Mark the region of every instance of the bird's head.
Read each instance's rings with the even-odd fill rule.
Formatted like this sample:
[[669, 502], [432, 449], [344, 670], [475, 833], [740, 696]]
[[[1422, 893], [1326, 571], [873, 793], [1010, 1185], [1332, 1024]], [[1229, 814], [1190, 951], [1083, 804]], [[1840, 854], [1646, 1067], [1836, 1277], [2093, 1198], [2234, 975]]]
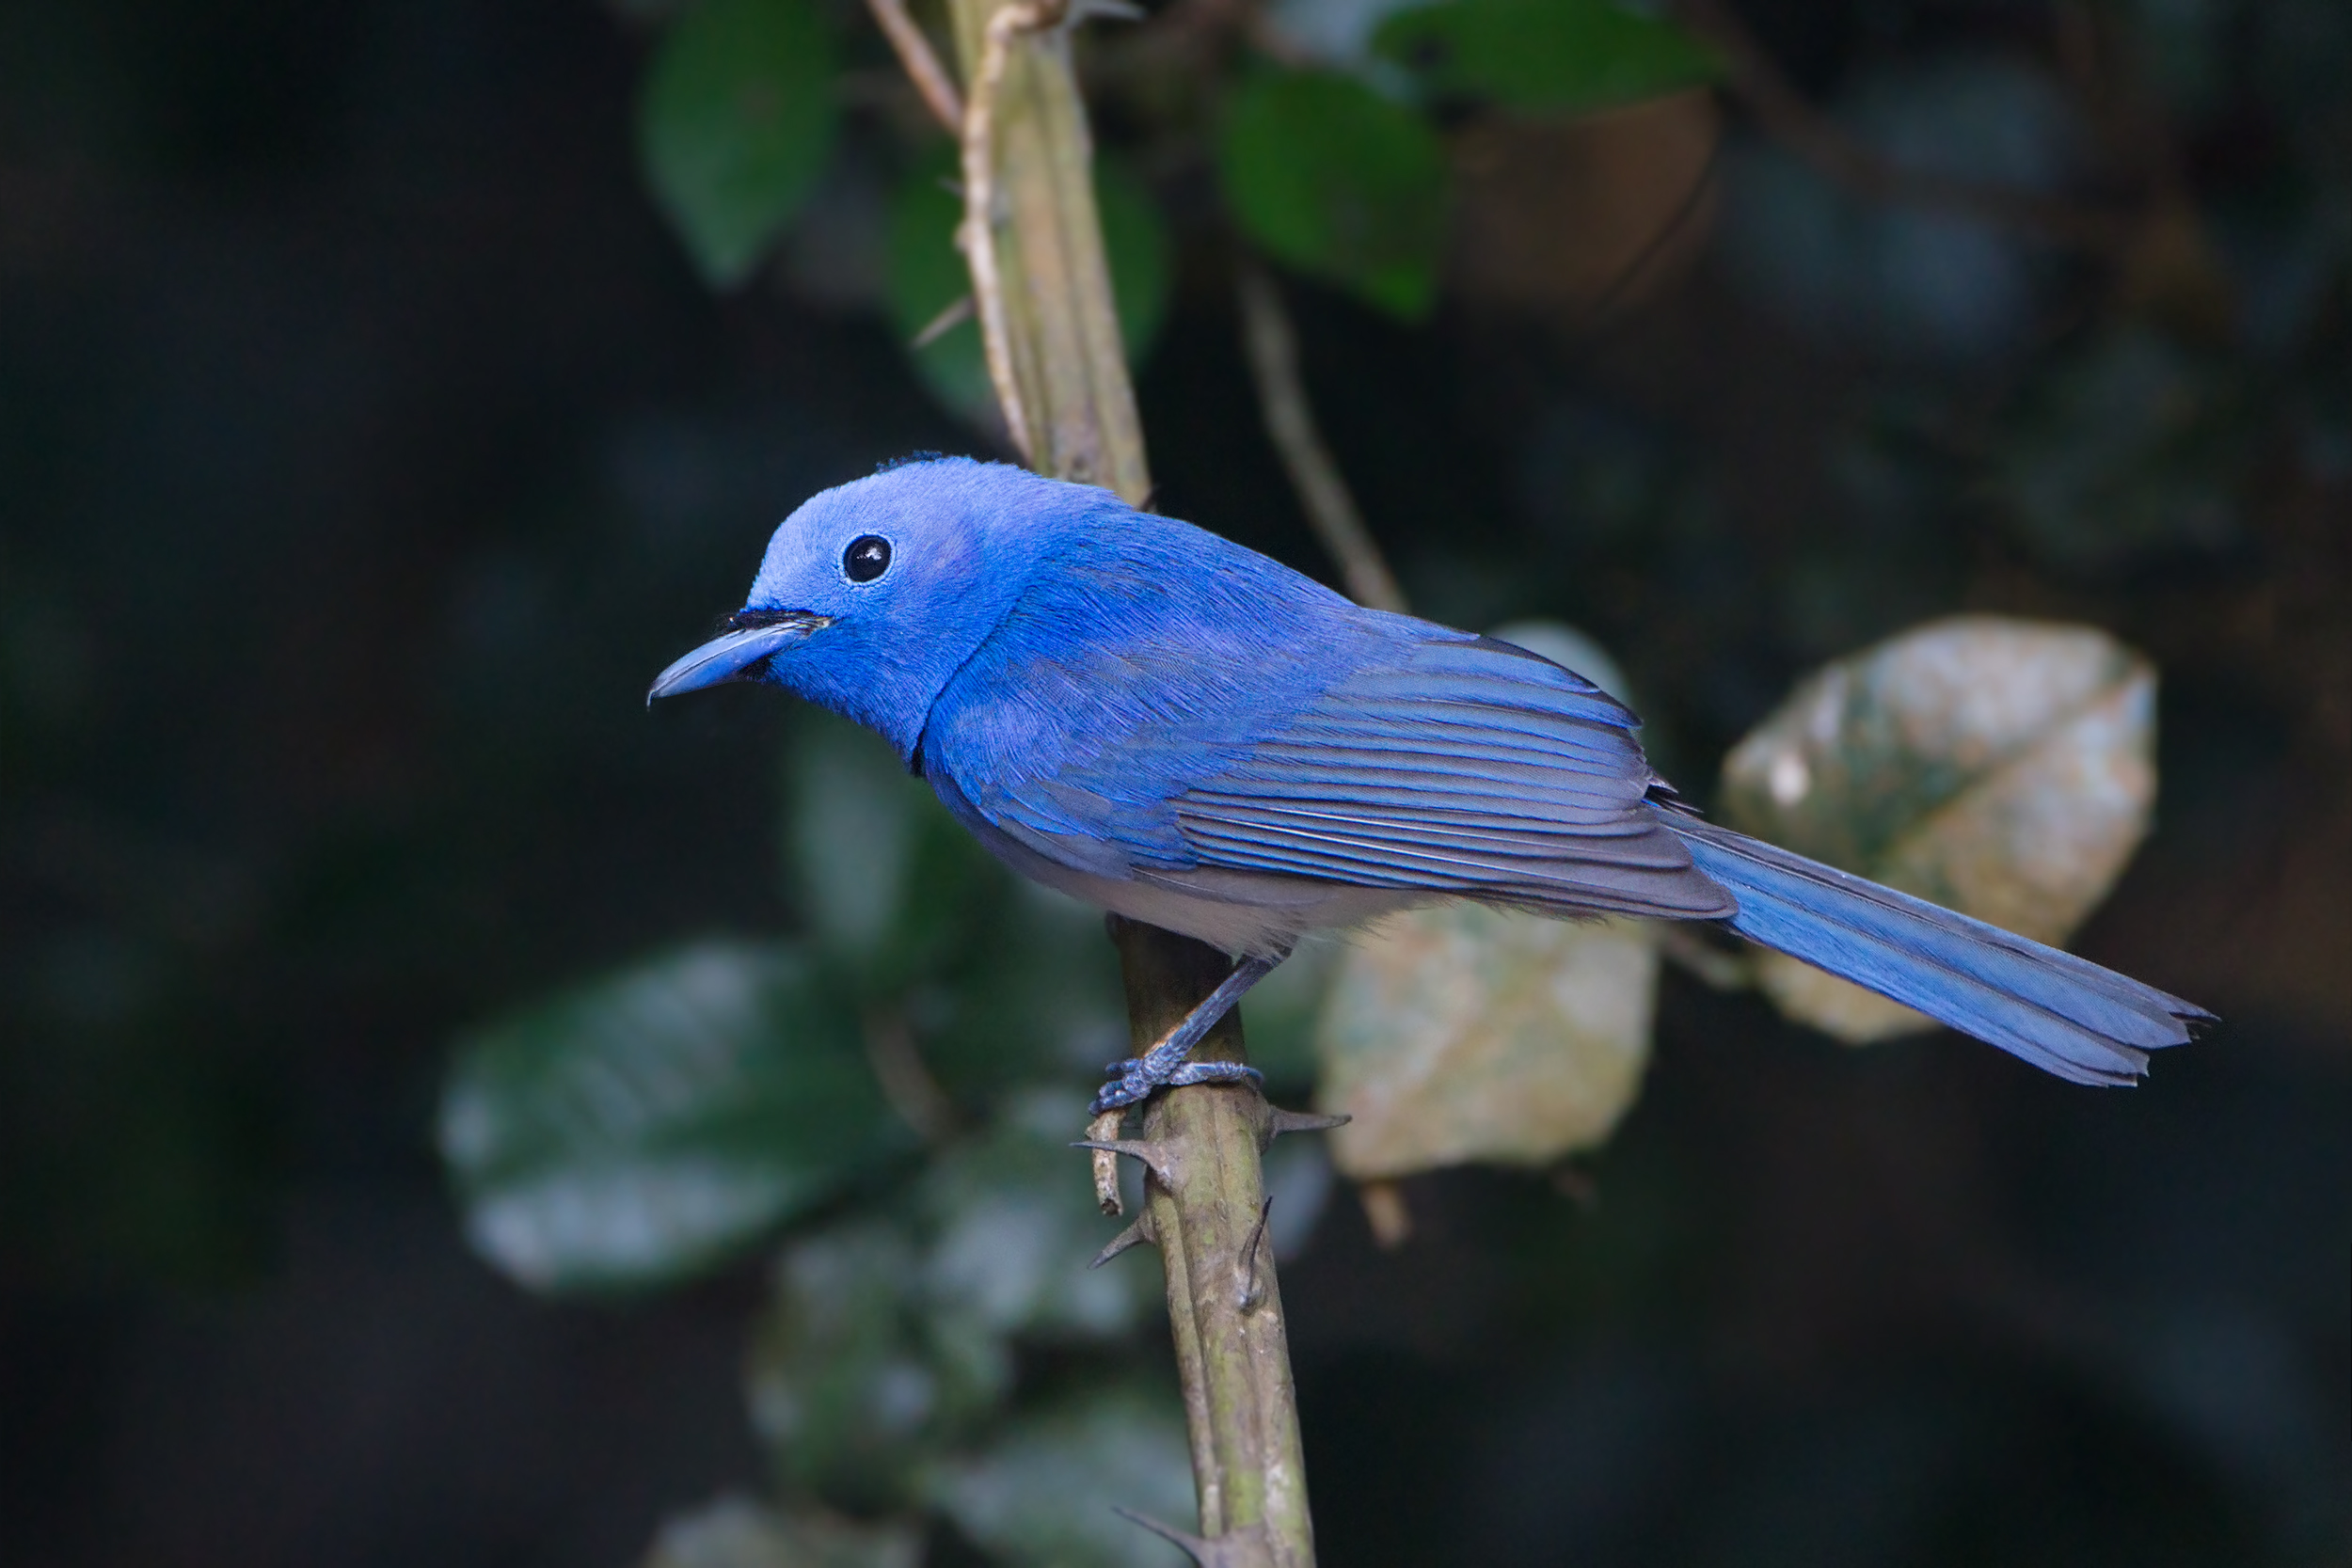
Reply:
[[1038, 477], [1018, 467], [963, 458], [930, 458], [902, 463], [808, 499], [774, 531], [744, 608], [730, 618], [729, 630], [676, 660], [656, 679], [647, 701], [742, 678], [778, 684], [878, 731], [910, 760], [933, 702], [946, 682], [996, 626], [1064, 530], [1082, 527], [1102, 507], [1125, 510], [1108, 492]]

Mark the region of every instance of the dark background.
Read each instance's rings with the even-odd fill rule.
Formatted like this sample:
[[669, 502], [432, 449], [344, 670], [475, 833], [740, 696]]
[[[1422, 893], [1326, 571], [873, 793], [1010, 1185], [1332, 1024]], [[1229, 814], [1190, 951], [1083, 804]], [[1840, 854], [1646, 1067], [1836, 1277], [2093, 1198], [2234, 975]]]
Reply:
[[[0, 8], [0, 1563], [51, 1565], [627, 1563], [665, 1513], [759, 1476], [737, 1386], [756, 1269], [634, 1307], [529, 1300], [466, 1252], [428, 1138], [437, 1078], [453, 1031], [513, 1000], [685, 934], [777, 928], [775, 701], [739, 690], [647, 718], [645, 680], [736, 600], [769, 529], [806, 494], [908, 450], [979, 444], [925, 399], [882, 324], [761, 284], [723, 301], [702, 290], [642, 193], [628, 144], [641, 43], [609, 13], [568, 0], [103, 2]], [[2322, 1563], [2347, 1549], [2352, 1132], [2352, 701], [2343, 262], [2272, 344], [2225, 331], [2195, 350], [2242, 405], [2227, 527], [2179, 546], [2070, 551], [2002, 525], [1925, 459], [1899, 502], [1860, 501], [1838, 454], [1889, 407], [2003, 408], [2036, 364], [2099, 326], [2113, 280], [2052, 264], [2040, 314], [1991, 361], [1891, 361], [1761, 302], [1730, 240], [1669, 291], [1581, 332], [1456, 300], [1417, 331], [1295, 287], [1318, 410], [1421, 610], [1466, 625], [1544, 612], [1581, 624], [1625, 657], [1669, 768], [1703, 796], [1720, 752], [1814, 663], [1932, 613], [1967, 607], [2092, 621], [2150, 652], [2163, 670], [2160, 828], [2076, 947], [2216, 1008], [2228, 1022], [2127, 1094], [2075, 1090], [1948, 1037], [1852, 1053], [1670, 973], [1649, 1088], [1617, 1141], [1566, 1185], [1466, 1170], [1414, 1183], [1415, 1242], [1383, 1255], [1343, 1202], [1286, 1279], [1327, 1562]], [[1328, 578], [1257, 428], [1216, 245], [1186, 241], [1172, 320], [1140, 383], [1162, 506]], [[1873, 51], [2037, 26], [2035, 8], [1775, 2], [1751, 18], [1807, 90], [1829, 95]], [[2185, 150], [2188, 188], [2218, 207], [2299, 181], [2342, 204], [2344, 164], [2301, 151], [2249, 76]], [[1593, 502], [1595, 474], [1633, 487], [1631, 505]]]

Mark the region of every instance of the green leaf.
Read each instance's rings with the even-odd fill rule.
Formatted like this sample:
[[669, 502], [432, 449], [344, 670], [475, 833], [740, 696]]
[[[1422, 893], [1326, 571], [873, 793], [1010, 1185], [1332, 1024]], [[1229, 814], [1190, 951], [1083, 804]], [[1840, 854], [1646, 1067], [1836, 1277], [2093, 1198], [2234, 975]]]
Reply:
[[795, 1487], [818, 1491], [836, 1505], [863, 1510], [901, 1506], [918, 1492], [919, 1469], [971, 1438], [1012, 1391], [1015, 1340], [1069, 1344], [1114, 1340], [1133, 1327], [1162, 1295], [1159, 1275], [1140, 1262], [1087, 1267], [1113, 1229], [1094, 1206], [1082, 1158], [1068, 1146], [1086, 1125], [1085, 1099], [1074, 1091], [1020, 1096], [995, 1122], [943, 1149], [904, 1201], [791, 1242], [775, 1270], [775, 1302], [756, 1340], [750, 1383], [754, 1419]]
[[652, 190], [706, 278], [714, 287], [732, 287], [747, 277], [815, 185], [832, 145], [836, 120], [834, 42], [810, 0], [703, 0], [670, 28], [650, 66], [639, 104], [638, 134], [641, 157]]
[[901, 1506], [913, 1495], [919, 1466], [991, 1412], [1010, 1389], [1013, 1371], [1009, 1346], [967, 1318], [930, 1315], [923, 1291], [924, 1251], [912, 1227], [897, 1217], [866, 1216], [792, 1242], [775, 1269], [775, 1302], [755, 1338], [749, 1380], [753, 1421], [793, 1487], [818, 1492], [836, 1505], [864, 1511]]
[[1452, 0], [1392, 14], [1375, 34], [1374, 52], [1411, 71], [1433, 97], [1479, 99], [1519, 111], [1585, 111], [1621, 104], [1705, 84], [1721, 75], [1721, 60], [1673, 24], [1605, 0]]
[[468, 1236], [485, 1257], [525, 1286], [548, 1292], [651, 1287], [709, 1269], [908, 1146], [912, 1135], [885, 1103], [867, 1066], [852, 1012], [817, 986], [809, 963], [789, 949], [715, 942], [640, 965], [490, 1025], [461, 1043], [440, 1105], [439, 1145], [465, 1203]]
[[1445, 234], [1448, 172], [1438, 138], [1418, 114], [1383, 98], [1354, 78], [1334, 73], [1266, 71], [1246, 80], [1233, 97], [1222, 129], [1218, 152], [1222, 190], [1236, 221], [1269, 254], [1406, 321], [1424, 317], [1434, 302]]
[[[1740, 830], [2042, 942], [2061, 944], [2110, 889], [2147, 831], [2154, 794], [2153, 727], [2155, 672], [2145, 658], [2093, 627], [1966, 615], [1931, 623], [1822, 668], [1725, 757], [1718, 814]], [[1789, 959], [1768, 954], [1758, 966], [1758, 983], [1788, 1015], [1855, 1044], [1933, 1026], [1922, 1015]]]
[[787, 863], [803, 917], [823, 951], [828, 974], [854, 975], [866, 995], [890, 995], [936, 972], [953, 951], [971, 942], [993, 905], [1003, 903], [1009, 879], [925, 784], [909, 774], [887, 745], [848, 721], [814, 708], [796, 712], [787, 749]]
[[1089, 1264], [1115, 1230], [1096, 1207], [1083, 1167], [1069, 1147], [1089, 1119], [1082, 1093], [1033, 1091], [1014, 1101], [984, 1136], [964, 1142], [925, 1171], [920, 1200], [933, 1236], [924, 1266], [926, 1298], [933, 1314], [968, 1318], [989, 1334], [1065, 1340], [1109, 1339], [1124, 1334], [1160, 1300], [1163, 1283], [1155, 1271], [1115, 1264], [1093, 1270]]
[[1040, 1075], [1066, 1085], [1120, 1052], [1125, 1033], [1115, 960], [1098, 912], [1016, 879], [978, 845], [920, 781], [911, 778], [887, 747], [849, 721], [809, 708], [796, 712], [787, 750], [787, 811], [785, 828], [789, 880], [828, 978], [840, 980], [866, 1003], [897, 1012], [922, 1067], [954, 1101], [971, 1110]]
[[1164, 323], [1171, 288], [1170, 241], [1152, 190], [1122, 160], [1097, 152], [1094, 163], [1095, 195], [1124, 355], [1131, 368], [1145, 362]]
[[1065, 1568], [1180, 1568], [1185, 1558], [1177, 1548], [1112, 1513], [1114, 1504], [1182, 1528], [1191, 1528], [1196, 1517], [1188, 1447], [1172, 1386], [1164, 1380], [1151, 1385], [1098, 1387], [1064, 1403], [1017, 1418], [984, 1449], [938, 1465], [928, 1487], [934, 1502], [970, 1541], [1001, 1560]]
[[906, 1523], [854, 1524], [829, 1515], [778, 1510], [741, 1496], [730, 1495], [665, 1520], [642, 1568], [917, 1568], [923, 1556], [921, 1532]]
[[[902, 341], [910, 343], [946, 310], [970, 293], [969, 275], [954, 238], [962, 214], [961, 201], [948, 186], [958, 174], [951, 155], [920, 164], [897, 192], [889, 225], [886, 293], [892, 323]], [[1098, 153], [1094, 163], [1096, 199], [1123, 348], [1130, 366], [1141, 365], [1154, 343], [1168, 307], [1172, 276], [1166, 225], [1148, 187], [1119, 159]], [[993, 417], [994, 404], [977, 321], [966, 319], [911, 353], [918, 376], [941, 403], [967, 420], [985, 420]]]
[[994, 406], [977, 322], [970, 316], [917, 347], [911, 346], [944, 312], [970, 295], [970, 277], [954, 238], [963, 212], [961, 200], [945, 182], [954, 177], [953, 159], [944, 158], [919, 166], [899, 188], [892, 204], [888, 230], [886, 293], [894, 332], [909, 349], [918, 378], [939, 402], [962, 418], [977, 422], [993, 417]]
[[1395, 1177], [1473, 1160], [1538, 1166], [1605, 1139], [1634, 1098], [1649, 1051], [1658, 967], [1655, 927], [1639, 921], [1565, 922], [1467, 903], [1410, 911], [1380, 924], [1351, 947], [1331, 988], [1318, 1037], [1324, 1068], [1318, 1107], [1355, 1118], [1331, 1135], [1332, 1160], [1356, 1180]]
[[991, 901], [968, 936], [911, 999], [911, 1010], [922, 1023], [924, 1059], [949, 1092], [967, 1103], [993, 1100], [1023, 1085], [1041, 1082], [1064, 1088], [1097, 1081], [1102, 1064], [1126, 1052], [1125, 1011], [1115, 952], [1105, 939], [1100, 910], [1000, 872], [1001, 897]]

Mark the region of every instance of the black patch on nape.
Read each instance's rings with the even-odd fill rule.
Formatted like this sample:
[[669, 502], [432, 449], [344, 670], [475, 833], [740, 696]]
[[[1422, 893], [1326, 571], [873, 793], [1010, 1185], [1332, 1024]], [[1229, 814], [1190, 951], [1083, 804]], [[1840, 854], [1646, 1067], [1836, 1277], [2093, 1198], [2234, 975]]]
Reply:
[[886, 473], [903, 467], [943, 460], [946, 454], [937, 451], [918, 450], [901, 456], [884, 460], [874, 470], [875, 474]]
[[786, 610], [769, 609], [745, 609], [727, 617], [724, 629], [731, 630], [758, 629], [777, 625], [796, 618], [803, 612]]

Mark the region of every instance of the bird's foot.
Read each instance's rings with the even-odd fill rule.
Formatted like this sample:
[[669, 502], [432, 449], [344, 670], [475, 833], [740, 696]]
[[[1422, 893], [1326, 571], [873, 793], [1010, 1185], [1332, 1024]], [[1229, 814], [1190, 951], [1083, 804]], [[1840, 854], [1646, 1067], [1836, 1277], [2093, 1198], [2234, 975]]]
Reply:
[[1159, 1087], [1248, 1079], [1263, 1082], [1262, 1075], [1245, 1064], [1227, 1061], [1186, 1062], [1185, 1058], [1247, 991], [1279, 963], [1279, 958], [1242, 959], [1221, 983], [1180, 1022], [1137, 1057], [1110, 1064], [1113, 1079], [1101, 1087], [1091, 1104], [1095, 1116], [1140, 1101]]
[[1161, 1077], [1150, 1073], [1141, 1059], [1120, 1065], [1128, 1069], [1117, 1078], [1103, 1085], [1090, 1104], [1090, 1114], [1095, 1115], [1140, 1102], [1160, 1087], [1182, 1087], [1199, 1084], [1251, 1081], [1263, 1085], [1263, 1078], [1260, 1070], [1245, 1063], [1214, 1060], [1180, 1064]]
[[1167, 1079], [1167, 1086], [1177, 1087], [1208, 1083], [1228, 1083], [1248, 1080], [1263, 1087], [1264, 1075], [1257, 1069], [1245, 1063], [1218, 1060], [1186, 1063], [1179, 1068]]

